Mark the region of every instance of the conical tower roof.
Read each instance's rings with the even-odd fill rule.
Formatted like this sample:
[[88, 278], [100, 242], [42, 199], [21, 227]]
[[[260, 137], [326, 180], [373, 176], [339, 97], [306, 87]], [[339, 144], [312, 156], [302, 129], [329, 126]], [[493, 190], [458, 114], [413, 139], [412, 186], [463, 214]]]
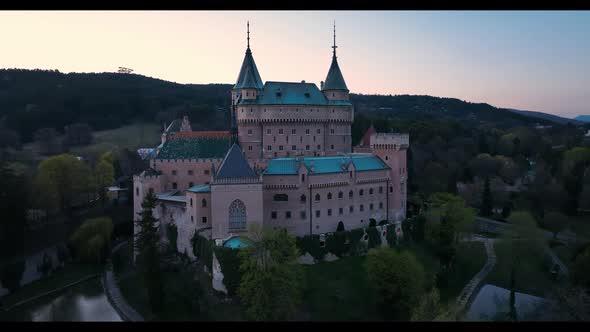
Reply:
[[344, 90], [348, 91], [347, 87], [337, 61], [336, 51], [337, 45], [336, 47], [335, 26], [334, 29], [334, 38], [333, 53], [332, 62], [323, 86], [321, 91], [330, 90]]
[[234, 143], [230, 149], [227, 153], [218, 170], [215, 176], [216, 179], [239, 178], [253, 178], [258, 177], [254, 171], [250, 166], [243, 155], [242, 151], [238, 145]]
[[263, 88], [263, 84], [250, 49], [249, 42], [249, 22], [248, 25], [248, 37], [247, 48], [243, 62], [236, 83], [233, 88], [236, 89], [244, 89], [248, 88], [261, 89]]

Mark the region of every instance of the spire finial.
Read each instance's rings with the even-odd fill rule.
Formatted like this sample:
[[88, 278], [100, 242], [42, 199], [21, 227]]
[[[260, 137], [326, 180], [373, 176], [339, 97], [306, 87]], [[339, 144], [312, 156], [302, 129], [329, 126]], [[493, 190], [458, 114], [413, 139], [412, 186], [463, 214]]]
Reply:
[[336, 54], [336, 47], [337, 49], [336, 42], [336, 35], [335, 24], [335, 20], [334, 22], [334, 36], [333, 34], [334, 39], [334, 43], [332, 49], [333, 47], [333, 55], [335, 58]]
[[247, 21], [247, 48], [250, 48], [249, 41], [250, 40], [249, 33], [250, 35], [249, 28], [249, 21]]

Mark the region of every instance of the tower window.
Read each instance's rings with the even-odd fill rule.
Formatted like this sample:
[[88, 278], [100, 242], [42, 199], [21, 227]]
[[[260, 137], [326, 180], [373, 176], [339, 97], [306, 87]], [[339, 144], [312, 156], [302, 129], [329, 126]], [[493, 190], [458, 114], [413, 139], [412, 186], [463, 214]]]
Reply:
[[306, 196], [305, 195], [301, 195], [300, 200], [301, 203], [305, 203], [306, 201]]
[[194, 186], [194, 183], [193, 182], [189, 182], [189, 188]]
[[317, 150], [320, 150], [321, 149], [321, 145], [317, 145]]
[[372, 204], [374, 203], [370, 203], [369, 208], [371, 210], [373, 210], [374, 205]]
[[204, 170], [204, 174], [207, 175], [211, 174], [210, 173], [210, 171], [208, 170]]
[[291, 211], [286, 211], [285, 216], [286, 219], [290, 219], [291, 217]]
[[320, 134], [321, 133], [321, 129], [317, 129], [317, 134]]
[[188, 170], [188, 175], [192, 176], [193, 174], [193, 170]]
[[252, 135], [252, 131], [250, 128], [248, 131], [248, 135]]
[[202, 199], [202, 207], [207, 207], [207, 203], [206, 199]]
[[360, 210], [361, 212], [364, 211], [364, 206], [362, 203], [360, 206]]
[[191, 197], [190, 201], [190, 205], [192, 208], [193, 205], [193, 201]]
[[315, 196], [315, 201], [320, 201], [320, 196], [321, 195], [317, 194]]
[[[304, 182], [305, 182], [305, 174], [301, 174], [301, 181]], [[305, 197], [304, 195], [303, 197]]]
[[359, 190], [359, 195], [362, 196], [364, 195], [364, 190], [362, 189]]
[[383, 188], [381, 185], [379, 188], [379, 193], [382, 194], [383, 192]]
[[373, 192], [374, 194], [373, 188], [370, 188], [369, 190], [369, 194], [372, 195], [373, 195]]
[[267, 148], [268, 151], [271, 151], [272, 150], [272, 146], [270, 145], [268, 145]]
[[310, 151], [308, 150], [310, 150], [310, 146], [308, 145], [306, 145], [306, 150]]
[[300, 218], [302, 219], [306, 219], [306, 211], [301, 211], [300, 214]]
[[379, 202], [379, 209], [382, 209], [383, 207], [383, 203], [381, 202]]
[[343, 198], [343, 193], [341, 190], [338, 194], [338, 198], [341, 199]]
[[283, 151], [283, 147], [281, 144], [279, 147], [280, 152], [281, 151]]
[[353, 196], [353, 192], [351, 189], [349, 192], [349, 198], [351, 198], [352, 200]]
[[330, 200], [332, 199], [332, 193], [328, 193], [327, 195], [327, 199]]
[[308, 129], [306, 129], [305, 132], [308, 136], [310, 134], [310, 130]]
[[327, 215], [330, 216], [332, 215], [332, 209], [328, 209], [327, 211]]
[[140, 188], [136, 187], [136, 196], [139, 196], [139, 189]]
[[354, 206], [350, 206], [349, 208], [349, 212], [352, 213], [354, 212]]
[[273, 132], [272, 131], [271, 129], [267, 129], [267, 135], [269, 135]]
[[292, 135], [295, 135], [296, 133], [296, 129], [292, 129]]
[[250, 151], [252, 151], [252, 147], [250, 144], [248, 147], [249, 152]]
[[177, 175], [177, 171], [176, 170], [172, 170], [172, 174], [173, 176]]
[[316, 210], [316, 217], [319, 218], [320, 216], [320, 210]]
[[296, 149], [296, 145], [292, 145], [292, 150], [295, 151]]
[[283, 132], [283, 129], [282, 128], [278, 130], [279, 134], [281, 134], [282, 136]]
[[339, 215], [342, 215], [343, 213], [343, 208], [339, 208]]
[[271, 218], [273, 219], [277, 219], [277, 213], [276, 211], [272, 211], [271, 214]]
[[331, 149], [334, 150], [334, 145], [331, 145]]
[[334, 134], [335, 132], [335, 130], [333, 129], [331, 129], [331, 134]]
[[202, 217], [202, 223], [205, 224], [207, 223], [207, 217]]

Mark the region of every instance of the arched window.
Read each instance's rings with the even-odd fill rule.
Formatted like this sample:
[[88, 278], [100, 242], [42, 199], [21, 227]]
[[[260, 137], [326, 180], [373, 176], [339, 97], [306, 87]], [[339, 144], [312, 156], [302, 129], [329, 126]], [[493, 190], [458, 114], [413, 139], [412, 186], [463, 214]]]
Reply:
[[273, 196], [273, 200], [276, 201], [288, 201], [288, 195], [286, 194], [276, 194]]
[[241, 200], [237, 199], [230, 204], [229, 211], [229, 229], [246, 229], [246, 208], [244, 204]]
[[301, 195], [300, 199], [301, 203], [305, 203], [306, 201], [306, 196], [305, 195]]
[[191, 197], [190, 199], [190, 205], [192, 208], [193, 205], [193, 201]]
[[327, 195], [327, 199], [330, 200], [332, 199], [332, 193], [328, 193]]
[[321, 195], [317, 194], [316, 193], [315, 198], [316, 201], [320, 201], [320, 196]]
[[379, 188], [379, 192], [380, 194], [383, 193], [383, 188], [381, 185]]
[[349, 192], [349, 198], [353, 198], [353, 192], [351, 189]]
[[343, 193], [341, 190], [338, 194], [338, 198], [341, 198], [339, 199], [343, 198]]
[[207, 203], [206, 199], [202, 199], [202, 207], [207, 207]]

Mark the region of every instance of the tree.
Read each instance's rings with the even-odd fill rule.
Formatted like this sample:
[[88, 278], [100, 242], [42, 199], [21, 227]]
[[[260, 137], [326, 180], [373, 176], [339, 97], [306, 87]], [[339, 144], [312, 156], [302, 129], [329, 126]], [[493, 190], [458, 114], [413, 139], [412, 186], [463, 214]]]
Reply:
[[480, 214], [483, 216], [491, 216], [493, 213], [493, 201], [491, 192], [490, 187], [490, 181], [488, 177], [486, 177], [485, 181], [483, 194], [482, 199], [482, 206], [481, 204]]
[[585, 250], [580, 253], [575, 259], [571, 271], [571, 279], [573, 284], [588, 289], [590, 288], [590, 245]]
[[114, 180], [114, 174], [113, 159], [112, 154], [106, 152], [100, 159], [98, 163], [95, 168], [95, 182], [97, 191], [100, 198], [104, 207], [107, 195], [106, 196], [107, 186], [113, 184]]
[[110, 217], [101, 217], [86, 220], [74, 233], [70, 239], [79, 260], [83, 262], [98, 263], [103, 262], [109, 251], [113, 229], [113, 223]]
[[34, 138], [39, 148], [40, 153], [44, 155], [52, 155], [57, 154], [62, 152], [62, 146], [57, 131], [53, 128], [41, 128], [35, 133]]
[[29, 192], [28, 191], [29, 185], [26, 180], [22, 175], [17, 175], [3, 163], [0, 163], [0, 211], [2, 211], [2, 216], [0, 219], [0, 261], [6, 259], [20, 256], [23, 252], [24, 248], [23, 246], [26, 227], [26, 212], [28, 205]]
[[545, 228], [552, 232], [555, 238], [557, 238], [557, 234], [566, 228], [568, 224], [568, 218], [564, 214], [557, 212], [551, 212], [546, 214], [543, 220], [543, 224]]
[[39, 192], [42, 197], [47, 209], [57, 207], [66, 212], [70, 212], [70, 209], [83, 193], [87, 193], [89, 189], [91, 176], [89, 167], [83, 162], [71, 155], [67, 154], [54, 156], [42, 161], [39, 165], [36, 178], [36, 182]]
[[285, 229], [272, 230], [268, 229], [261, 229], [254, 225], [248, 229], [254, 240], [253, 244], [243, 250], [240, 254], [241, 265], [239, 270], [242, 274], [238, 294], [245, 305], [246, 314], [253, 320], [288, 320], [293, 315], [301, 301], [304, 282], [304, 276], [302, 268], [296, 260], [299, 255], [294, 237], [290, 236]]
[[91, 143], [93, 138], [92, 134], [92, 130], [87, 123], [75, 123], [65, 127], [65, 133], [64, 144], [68, 146], [74, 146], [87, 145]]
[[134, 247], [138, 253], [137, 258], [140, 272], [147, 291], [151, 309], [154, 313], [158, 313], [162, 311], [164, 303], [164, 297], [162, 275], [160, 267], [159, 235], [158, 232], [159, 222], [153, 215], [153, 210], [156, 206], [156, 198], [154, 192], [149, 192], [142, 203], [141, 219], [136, 222], [138, 231], [135, 240]]
[[20, 288], [20, 285], [23, 273], [25, 269], [25, 261], [21, 258], [4, 265], [0, 269], [0, 280], [2, 283], [3, 287], [7, 288], [11, 292], [13, 292]]
[[414, 310], [411, 320], [414, 321], [432, 321], [441, 314], [440, 297], [439, 291], [436, 287], [432, 287], [431, 291], [423, 295], [420, 300], [419, 304]]
[[375, 290], [378, 298], [378, 302], [383, 313], [386, 317], [391, 314], [394, 319], [406, 320], [410, 319], [415, 308], [419, 305], [424, 285], [424, 269], [412, 253], [406, 251], [399, 253], [393, 249], [385, 247], [370, 250], [366, 258], [364, 265], [371, 287]]

